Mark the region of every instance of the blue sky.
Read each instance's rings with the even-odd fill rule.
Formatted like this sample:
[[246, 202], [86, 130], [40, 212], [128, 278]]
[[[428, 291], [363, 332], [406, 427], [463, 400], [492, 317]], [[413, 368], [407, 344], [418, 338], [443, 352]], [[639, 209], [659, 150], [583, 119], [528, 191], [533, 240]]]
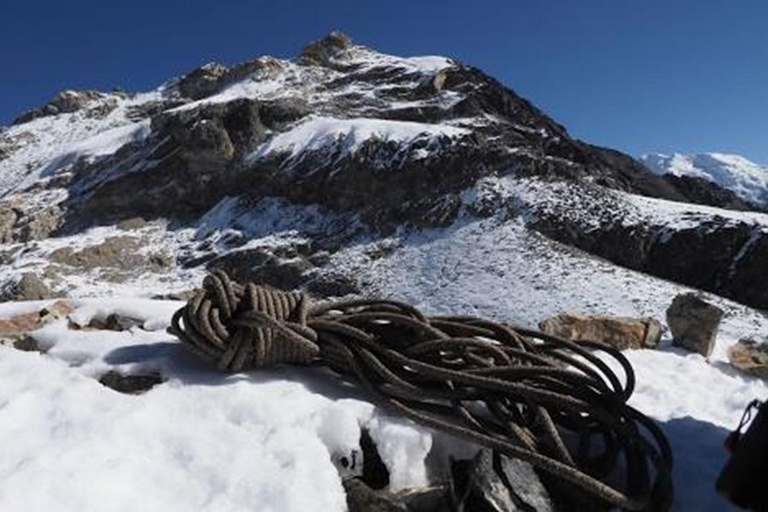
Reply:
[[42, 104], [63, 88], [146, 90], [212, 59], [230, 64], [263, 54], [294, 57], [305, 43], [337, 28], [351, 35], [355, 41], [388, 53], [404, 55], [439, 54], [454, 57], [486, 71], [538, 105], [581, 139], [636, 154], [651, 151], [717, 151], [738, 153], [762, 163], [768, 163], [768, 2], [761, 0], [570, 0], [486, 1], [482, 0], [400, 1], [268, 1], [134, 0], [130, 2], [40, 1], [6, 1], [0, 20], [0, 124], [7, 124], [22, 110]]

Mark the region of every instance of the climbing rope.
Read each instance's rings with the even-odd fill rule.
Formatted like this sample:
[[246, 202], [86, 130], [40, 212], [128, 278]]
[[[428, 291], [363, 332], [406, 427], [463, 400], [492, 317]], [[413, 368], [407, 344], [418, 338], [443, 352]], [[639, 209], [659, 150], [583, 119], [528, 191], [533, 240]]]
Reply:
[[[671, 449], [659, 426], [626, 403], [636, 384], [632, 367], [620, 351], [596, 342], [573, 343], [541, 332], [467, 316], [427, 316], [407, 304], [386, 300], [357, 300], [314, 302], [304, 295], [233, 282], [223, 271], [215, 271], [204, 279], [203, 288], [173, 316], [169, 331], [202, 357], [216, 361], [221, 370], [238, 371], [281, 364], [324, 364], [343, 376], [356, 379], [385, 406], [427, 427], [447, 432], [524, 461], [549, 474], [569, 482], [610, 505], [629, 510], [668, 511], [672, 502]], [[600, 351], [611, 358], [622, 368], [624, 379], [620, 379], [600, 356]]]

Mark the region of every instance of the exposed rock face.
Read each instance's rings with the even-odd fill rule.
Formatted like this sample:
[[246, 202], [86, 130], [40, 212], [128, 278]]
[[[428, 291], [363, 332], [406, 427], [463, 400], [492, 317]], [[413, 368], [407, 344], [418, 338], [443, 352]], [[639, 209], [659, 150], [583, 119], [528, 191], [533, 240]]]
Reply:
[[[37, 118], [42, 117], [75, 112], [92, 102], [101, 99], [105, 97], [104, 93], [92, 90], [82, 91], [65, 90], [56, 95], [49, 103], [38, 109], [33, 109], [26, 112], [14, 120], [14, 124], [22, 124]], [[97, 106], [97, 110], [93, 116], [104, 115], [116, 107], [115, 102], [111, 102]]]
[[[92, 225], [96, 219], [105, 222], [141, 217], [148, 220], [159, 217], [183, 217], [200, 213], [211, 207], [228, 194], [241, 193], [252, 178], [242, 175], [244, 157], [265, 137], [265, 129], [259, 118], [259, 103], [255, 100], [244, 99], [222, 104], [211, 104], [192, 109], [164, 113], [154, 117], [151, 125], [160, 143], [153, 148], [148, 160], [138, 164], [150, 167], [154, 172], [128, 173], [102, 184], [88, 196], [86, 203], [73, 199], [66, 218], [69, 225], [80, 228]], [[141, 194], [126, 194], [125, 190], [142, 190]], [[73, 187], [79, 182], [76, 178]]]
[[208, 63], [183, 77], [178, 84], [179, 91], [182, 96], [197, 100], [213, 94], [219, 90], [219, 80], [226, 74], [227, 70], [225, 66], [218, 63]]
[[746, 211], [758, 209], [758, 205], [753, 205], [741, 199], [732, 191], [725, 189], [711, 181], [701, 178], [690, 176], [678, 176], [671, 174], [665, 174], [662, 178], [671, 184], [685, 196], [688, 202], [737, 210], [742, 210]]
[[23, 202], [16, 201], [10, 204], [0, 205], [0, 243], [28, 242], [47, 238], [59, 228], [61, 221], [61, 211], [58, 206], [30, 208], [25, 208]]
[[329, 36], [311, 43], [304, 48], [299, 58], [299, 62], [306, 65], [314, 65], [325, 66], [331, 64], [334, 56], [335, 57], [352, 46], [352, 41], [350, 37], [340, 32], [332, 32]]
[[229, 69], [220, 63], [209, 63], [197, 69], [186, 75], [178, 82], [177, 87], [179, 93], [182, 97], [197, 100], [216, 94], [232, 83], [239, 81], [251, 76], [261, 75], [260, 78], [273, 76], [283, 68], [277, 59], [269, 57], [262, 57], [251, 61], [239, 64]]
[[13, 209], [6, 207], [0, 207], [0, 243], [5, 244], [12, 243], [14, 239], [13, 234], [13, 228], [17, 219], [17, 214]]
[[741, 372], [747, 375], [768, 380], [768, 339], [761, 342], [750, 339], [742, 339], [728, 349], [728, 358], [731, 365]]
[[573, 341], [593, 341], [607, 344], [619, 350], [649, 348], [655, 348], [661, 339], [662, 327], [657, 320], [650, 318], [637, 319], [633, 318], [602, 316], [585, 316], [573, 314], [563, 314], [545, 320], [538, 325], [543, 332]]
[[693, 293], [677, 295], [667, 311], [667, 323], [673, 336], [673, 344], [698, 353], [706, 357], [710, 356], [715, 344], [718, 328], [724, 312], [719, 308], [706, 302]]
[[[572, 207], [576, 209], [589, 208], [595, 215], [582, 218], [565, 209], [549, 209], [536, 214], [531, 226], [548, 237], [605, 258], [620, 265], [725, 296], [759, 309], [768, 309], [768, 287], [762, 285], [768, 278], [768, 243], [768, 227], [755, 224], [746, 220], [734, 220], [717, 215], [707, 216], [695, 221], [696, 216], [681, 217], [680, 226], [663, 224], [658, 217], [642, 221], [627, 218], [632, 212], [610, 194], [589, 190], [589, 199]], [[595, 229], [595, 223], [599, 223], [599, 229]]]
[[6, 283], [3, 287], [2, 293], [0, 293], [0, 302], [7, 301], [40, 300], [53, 297], [53, 293], [48, 287], [35, 273], [24, 273], [18, 281]]

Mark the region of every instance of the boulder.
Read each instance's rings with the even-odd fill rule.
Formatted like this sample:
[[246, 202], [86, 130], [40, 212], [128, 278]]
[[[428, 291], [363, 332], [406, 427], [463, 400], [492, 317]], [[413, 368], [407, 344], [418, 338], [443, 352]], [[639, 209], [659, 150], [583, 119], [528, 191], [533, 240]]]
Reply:
[[729, 348], [727, 353], [730, 364], [739, 371], [747, 375], [768, 380], [768, 338], [760, 342], [750, 339], [745, 338], [740, 340], [735, 344]]
[[694, 293], [687, 293], [676, 296], [666, 313], [667, 322], [673, 337], [673, 344], [691, 351], [699, 353], [706, 357], [710, 356], [714, 347], [717, 333], [724, 311], [718, 307], [708, 303]]
[[7, 301], [41, 300], [53, 297], [53, 293], [50, 289], [36, 274], [28, 272], [23, 274], [17, 281], [11, 281], [6, 283], [0, 293], [0, 302]]
[[661, 323], [652, 318], [636, 318], [605, 316], [586, 316], [574, 314], [561, 314], [542, 321], [539, 325], [540, 330], [545, 333], [573, 341], [594, 341], [607, 344], [619, 350], [649, 348], [655, 348], [660, 341], [662, 329]]

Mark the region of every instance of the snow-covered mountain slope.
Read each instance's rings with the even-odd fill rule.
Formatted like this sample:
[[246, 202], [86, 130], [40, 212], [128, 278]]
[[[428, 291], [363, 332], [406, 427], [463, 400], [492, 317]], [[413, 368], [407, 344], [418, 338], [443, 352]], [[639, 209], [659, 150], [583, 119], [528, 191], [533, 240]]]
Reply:
[[[19, 353], [0, 346], [0, 376], [14, 384], [0, 388], [0, 454], [0, 499], [0, 510], [103, 510], [105, 490], [118, 492], [113, 509], [174, 510], [344, 510], [344, 497], [336, 457], [357, 448], [360, 427], [368, 427], [379, 442], [395, 488], [421, 485], [434, 476], [434, 460], [464, 447], [383, 413], [357, 392], [328, 382], [326, 374], [288, 369], [223, 377], [192, 357], [164, 330], [178, 302], [150, 299], [197, 287], [209, 269], [225, 269], [232, 277], [323, 296], [377, 296], [404, 300], [429, 312], [471, 314], [530, 326], [564, 311], [664, 318], [673, 296], [697, 287], [726, 313], [711, 361], [672, 348], [667, 333], [659, 350], [628, 352], [640, 379], [632, 403], [661, 423], [676, 450], [676, 510], [725, 510], [711, 485], [725, 458], [719, 446], [749, 400], [768, 397], [766, 382], [736, 374], [726, 363], [726, 350], [741, 337], [759, 337], [768, 330], [768, 317], [744, 303], [767, 310], [768, 218], [715, 184], [704, 193], [651, 173], [627, 155], [580, 142], [530, 103], [476, 69], [444, 57], [393, 57], [353, 43], [345, 36], [333, 33], [290, 61], [264, 57], [231, 67], [211, 63], [145, 94], [66, 92], [0, 132], [0, 285], [32, 272], [56, 293], [76, 301], [75, 325], [117, 311], [144, 320], [143, 327], [120, 333], [71, 329], [64, 319], [32, 334], [46, 353]], [[166, 380], [141, 396], [123, 396], [103, 387], [97, 380], [110, 370], [126, 373], [155, 370]], [[41, 308], [41, 303], [0, 303], [0, 319]]]
[[742, 199], [758, 205], [768, 206], [768, 166], [760, 165], [738, 155], [715, 153], [704, 153], [688, 155], [676, 153], [669, 155], [657, 153], [649, 153], [641, 156], [640, 160], [652, 171], [658, 174], [671, 174], [675, 176], [686, 176], [702, 178], [718, 184], [727, 189], [731, 190]]

